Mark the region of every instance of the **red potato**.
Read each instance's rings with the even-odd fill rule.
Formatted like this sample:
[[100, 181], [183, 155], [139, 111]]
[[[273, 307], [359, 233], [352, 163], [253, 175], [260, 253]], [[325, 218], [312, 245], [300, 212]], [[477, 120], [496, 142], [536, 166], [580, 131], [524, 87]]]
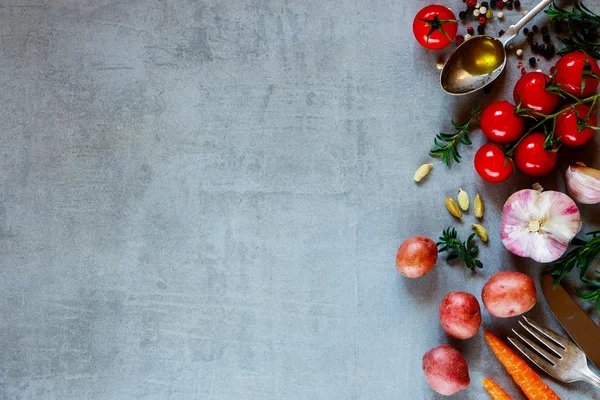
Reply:
[[422, 276], [431, 270], [437, 261], [438, 253], [436, 244], [429, 238], [422, 236], [414, 236], [404, 241], [399, 248], [396, 257], [396, 266], [399, 272], [403, 275], [410, 278], [416, 278]]
[[468, 365], [460, 353], [452, 347], [444, 344], [436, 347], [425, 353], [422, 360], [422, 367], [426, 380], [433, 390], [443, 395], [451, 395], [466, 388], [470, 383]]
[[440, 305], [439, 312], [440, 322], [444, 331], [450, 336], [459, 339], [467, 339], [473, 337], [477, 332], [481, 325], [482, 319], [480, 306], [476, 298], [472, 294], [464, 292], [450, 292], [445, 296]]
[[529, 311], [535, 304], [537, 299], [537, 294], [534, 282], [528, 275], [514, 271], [505, 271], [494, 274], [484, 286], [482, 290], [482, 300], [485, 308], [494, 316], [502, 318], [517, 316]]

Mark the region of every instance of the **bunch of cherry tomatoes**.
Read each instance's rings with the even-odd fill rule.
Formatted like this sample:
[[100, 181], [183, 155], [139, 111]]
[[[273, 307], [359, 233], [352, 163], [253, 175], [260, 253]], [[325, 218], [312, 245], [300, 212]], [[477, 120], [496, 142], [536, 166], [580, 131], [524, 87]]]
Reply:
[[540, 176], [549, 173], [556, 163], [560, 146], [581, 146], [591, 139], [597, 127], [597, 119], [593, 107], [598, 97], [595, 93], [600, 77], [600, 69], [594, 59], [582, 52], [572, 52], [561, 57], [552, 69], [553, 73], [552, 77], [540, 72], [530, 72], [522, 76], [516, 84], [513, 93], [514, 105], [505, 100], [493, 102], [482, 111], [480, 125], [482, 131], [491, 143], [484, 144], [477, 152], [474, 158], [475, 169], [484, 180], [491, 182], [500, 182], [509, 178], [515, 166], [524, 173], [531, 176]]

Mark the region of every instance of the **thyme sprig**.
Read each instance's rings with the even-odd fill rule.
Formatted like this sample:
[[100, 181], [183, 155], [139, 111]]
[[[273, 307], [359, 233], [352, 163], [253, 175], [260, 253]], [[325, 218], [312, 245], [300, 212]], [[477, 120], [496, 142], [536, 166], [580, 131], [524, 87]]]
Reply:
[[458, 124], [453, 120], [451, 121], [452, 125], [456, 131], [455, 133], [448, 133], [442, 132], [437, 135], [434, 140], [434, 148], [429, 152], [430, 156], [443, 160], [447, 167], [450, 167], [453, 160], [459, 163], [461, 158], [458, 148], [459, 144], [467, 145], [467, 146], [472, 144], [468, 134], [470, 125], [478, 118], [481, 113], [480, 107], [477, 104], [472, 108], [470, 118], [462, 124]]
[[447, 227], [443, 232], [443, 233], [436, 244], [440, 253], [444, 252], [448, 252], [447, 262], [460, 258], [462, 259], [467, 267], [474, 271], [476, 267], [479, 268], [483, 268], [482, 262], [475, 257], [478, 252], [478, 247], [473, 243], [476, 235], [475, 233], [471, 234], [466, 241], [462, 242], [459, 239], [455, 228], [451, 227]]
[[[600, 231], [593, 231], [586, 234], [593, 237], [588, 240], [576, 238], [571, 243], [575, 248], [556, 261], [549, 271], [549, 274], [554, 277], [554, 286], [559, 285], [563, 278], [576, 268], [579, 272], [579, 280], [593, 290], [578, 292], [578, 294], [583, 300], [595, 302], [600, 313], [600, 280], [591, 280], [587, 278], [588, 271], [593, 262], [600, 254]], [[600, 279], [600, 268], [594, 272]]]
[[568, 34], [566, 37], [559, 37], [559, 39], [565, 47], [559, 51], [559, 54], [565, 54], [574, 51], [580, 50], [585, 52], [596, 59], [600, 59], [600, 42], [598, 38], [598, 30], [600, 27], [600, 16], [594, 13], [579, 0], [575, 0], [571, 10], [561, 9], [555, 3], [548, 8], [545, 12], [550, 17], [555, 31], [559, 23], [564, 22], [567, 28]]

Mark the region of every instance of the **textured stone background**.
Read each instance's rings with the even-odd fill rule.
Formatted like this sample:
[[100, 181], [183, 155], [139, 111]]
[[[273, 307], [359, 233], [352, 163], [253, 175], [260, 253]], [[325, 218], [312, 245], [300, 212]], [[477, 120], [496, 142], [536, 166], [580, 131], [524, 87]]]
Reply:
[[[426, 52], [415, 43], [411, 31], [412, 16], [428, 1], [205, 0], [1, 0], [0, 11], [0, 399], [439, 399], [427, 386], [419, 369], [423, 352], [444, 341], [457, 346], [470, 363], [472, 386], [455, 399], [482, 399], [481, 378], [491, 375], [516, 395], [516, 390], [478, 336], [466, 342], [449, 341], [438, 326], [437, 307], [442, 297], [450, 290], [468, 290], [478, 296], [485, 280], [497, 270], [519, 268], [539, 277], [541, 268], [509, 256], [500, 243], [497, 230], [500, 207], [508, 194], [533, 182], [515, 178], [499, 186], [488, 186], [475, 177], [470, 163], [475, 149], [464, 150], [465, 162], [448, 170], [438, 163], [420, 188], [412, 183], [413, 170], [425, 161], [434, 135], [476, 101], [489, 102], [493, 97], [450, 98], [440, 91], [435, 61], [441, 53]], [[393, 266], [397, 247], [406, 237], [421, 234], [436, 238], [445, 226], [455, 223], [443, 208], [443, 197], [455, 194], [460, 185], [472, 194], [479, 190], [487, 201], [485, 224], [491, 232], [490, 245], [481, 249], [485, 269], [475, 275], [441, 261], [433, 272], [419, 280], [402, 279]], [[585, 385], [550, 384], [565, 398], [600, 398]], [[513, 58], [496, 94], [507, 93], [518, 74]], [[485, 312], [485, 326], [505, 335], [517, 322], [492, 320]], [[558, 327], [541, 299], [531, 315], [553, 327]], [[585, 207], [586, 229], [600, 225], [598, 213]], [[458, 231], [465, 236], [474, 217], [470, 214]], [[582, 159], [599, 167], [594, 151]], [[507, 23], [519, 17], [507, 12]], [[543, 181], [551, 189], [555, 178]], [[505, 25], [494, 23], [491, 33]]]

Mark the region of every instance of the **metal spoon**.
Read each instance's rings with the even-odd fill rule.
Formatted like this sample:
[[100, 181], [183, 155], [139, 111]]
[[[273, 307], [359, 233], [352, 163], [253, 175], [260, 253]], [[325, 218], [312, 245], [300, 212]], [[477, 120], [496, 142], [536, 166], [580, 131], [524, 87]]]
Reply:
[[452, 95], [462, 95], [470, 93], [482, 88], [499, 77], [505, 67], [507, 55], [505, 47], [533, 17], [534, 17], [554, 0], [542, 0], [537, 6], [530, 11], [516, 24], [510, 26], [500, 38], [494, 38], [486, 35], [476, 36], [462, 43], [450, 56], [442, 69], [440, 81], [442, 87], [445, 92]]

